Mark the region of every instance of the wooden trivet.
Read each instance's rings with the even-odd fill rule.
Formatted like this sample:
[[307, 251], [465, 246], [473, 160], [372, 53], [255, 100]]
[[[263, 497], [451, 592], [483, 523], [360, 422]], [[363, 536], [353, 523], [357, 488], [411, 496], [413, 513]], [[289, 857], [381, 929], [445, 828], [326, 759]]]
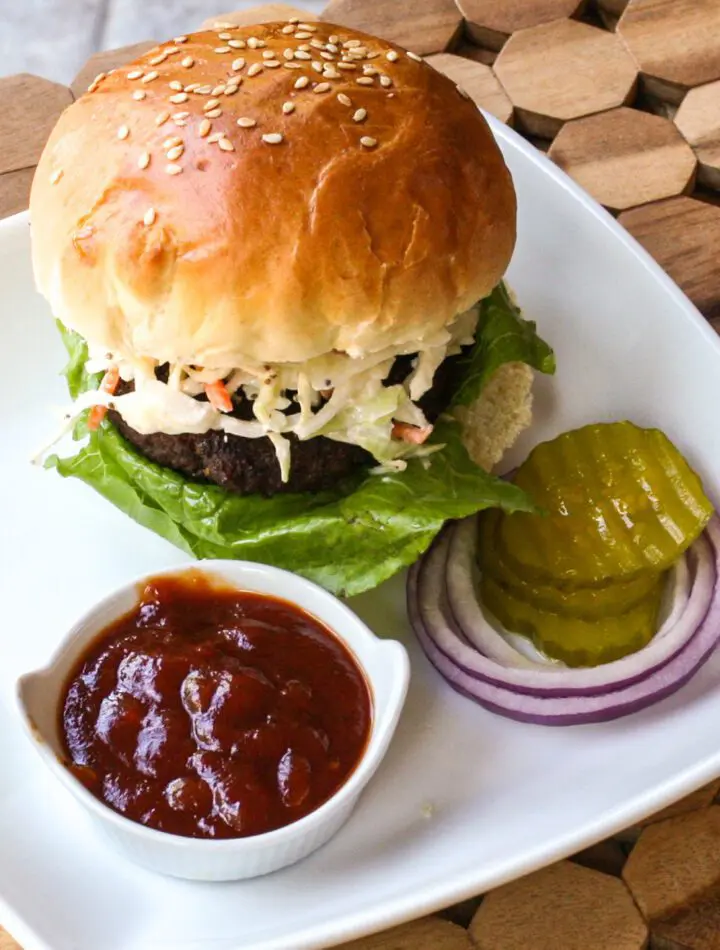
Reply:
[[[322, 18], [383, 36], [425, 56], [433, 66], [463, 85], [477, 104], [514, 127], [545, 152], [611, 211], [662, 265], [716, 328], [720, 328], [720, 0], [382, 0], [330, 0]], [[644, 950], [648, 943], [655, 950], [720, 950], [720, 807], [720, 779], [645, 822], [560, 863], [436, 915], [345, 946], [345, 950]], [[149, 42], [93, 55], [69, 88], [27, 74], [0, 80], [4, 108], [0, 115], [0, 218], [26, 208], [32, 174], [46, 137], [61, 111], [86, 88], [94, 75], [129, 61], [154, 44]], [[274, 3], [248, 11], [218, 13], [217, 21], [237, 24], [313, 16], [286, 4]], [[17, 945], [0, 927], [0, 950], [17, 950]]]

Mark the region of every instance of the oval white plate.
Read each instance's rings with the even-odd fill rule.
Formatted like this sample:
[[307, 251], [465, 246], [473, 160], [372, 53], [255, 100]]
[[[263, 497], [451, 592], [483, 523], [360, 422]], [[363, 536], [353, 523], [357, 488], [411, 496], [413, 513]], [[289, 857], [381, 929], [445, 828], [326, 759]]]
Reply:
[[[402, 577], [351, 604], [376, 632], [403, 639], [410, 646], [413, 675], [408, 701], [390, 753], [347, 826], [330, 844], [299, 865], [264, 879], [240, 884], [196, 885], [154, 877], [115, 857], [62, 789], [56, 788], [8, 713], [0, 713], [0, 918], [30, 950], [208, 950], [302, 950], [325, 947], [427, 912], [498, 884], [586, 846], [689, 792], [720, 773], [716, 724], [720, 718], [720, 663], [716, 657], [678, 694], [644, 713], [606, 725], [560, 729], [532, 727], [497, 718], [456, 695], [430, 669], [409, 635], [404, 613]], [[536, 423], [507, 462], [511, 466], [539, 440], [586, 421], [626, 418], [663, 428], [697, 466], [716, 502], [720, 497], [720, 343], [695, 310], [653, 262], [613, 221], [540, 154], [507, 129], [493, 123], [515, 177], [519, 199], [519, 240], [509, 277], [522, 303], [557, 350], [559, 374], [537, 384]], [[41, 665], [72, 618], [131, 575], [187, 560], [184, 555], [137, 526], [80, 483], [28, 467], [26, 459], [52, 428], [49, 407], [66, 399], [58, 372], [65, 359], [47, 310], [32, 289], [25, 216], [0, 223], [0, 426], [2, 434], [0, 477], [0, 605], [0, 697], [8, 698], [17, 674]]]

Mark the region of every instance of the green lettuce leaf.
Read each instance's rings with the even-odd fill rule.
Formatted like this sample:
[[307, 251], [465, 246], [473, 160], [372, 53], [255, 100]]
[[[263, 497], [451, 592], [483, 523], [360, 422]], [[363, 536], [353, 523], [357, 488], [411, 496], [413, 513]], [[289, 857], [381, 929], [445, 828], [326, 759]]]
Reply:
[[459, 368], [462, 381], [454, 396], [454, 405], [469, 405], [477, 399], [491, 377], [500, 366], [509, 362], [522, 362], [543, 373], [553, 374], [555, 370], [555, 359], [552, 349], [537, 335], [535, 323], [524, 319], [520, 310], [513, 301], [504, 283], [500, 283], [487, 298], [482, 301], [479, 325], [474, 346]]
[[[459, 424], [445, 419], [437, 424], [432, 439], [444, 448], [422, 459], [411, 460], [403, 472], [374, 475], [364, 472], [327, 492], [277, 495], [271, 498], [234, 495], [214, 485], [194, 482], [169, 469], [158, 466], [139, 453], [107, 422], [89, 436], [87, 443], [73, 458], [48, 458], [47, 466], [55, 467], [61, 475], [80, 478], [139, 523], [198, 558], [241, 558], [268, 563], [298, 572], [340, 595], [354, 595], [374, 587], [418, 558], [448, 519], [461, 518], [488, 507], [500, 507], [508, 511], [535, 511], [529, 497], [517, 487], [480, 469], [470, 459], [462, 443]], [[70, 357], [66, 370], [72, 396], [98, 383], [83, 370], [88, 350], [82, 337], [62, 327], [62, 335]], [[489, 335], [481, 333], [475, 349], [485, 348], [495, 369], [508, 359], [518, 360], [520, 345], [510, 343], [509, 322], [518, 320], [513, 313], [509, 319], [490, 318], [507, 342], [495, 348]], [[537, 368], [552, 371], [552, 353], [543, 343], [544, 363]], [[472, 384], [479, 394], [490, 373]], [[468, 362], [477, 378], [477, 362], [471, 356]], [[531, 336], [520, 321], [529, 346]], [[538, 340], [535, 352], [542, 352]]]

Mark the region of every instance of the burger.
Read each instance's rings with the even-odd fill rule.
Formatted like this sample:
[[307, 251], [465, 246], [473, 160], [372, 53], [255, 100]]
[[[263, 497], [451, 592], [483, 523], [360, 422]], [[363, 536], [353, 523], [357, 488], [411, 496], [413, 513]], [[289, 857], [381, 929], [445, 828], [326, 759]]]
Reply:
[[331, 23], [304, 23], [293, 20], [248, 27], [229, 26], [176, 38], [111, 73], [101, 75], [61, 117], [46, 146], [33, 181], [30, 208], [34, 271], [39, 290], [47, 298], [70, 354], [66, 375], [73, 403], [63, 411], [63, 427], [84, 443], [73, 457], [47, 459], [63, 475], [80, 477], [141, 523], [199, 557], [247, 557], [294, 569], [341, 593], [357, 593], [384, 580], [423, 551], [445, 521], [492, 505], [527, 509], [531, 500], [488, 472], [529, 420], [532, 370], [552, 371], [552, 355], [501, 283], [516, 240], [516, 200], [511, 177], [485, 119], [462, 90], [415, 55], [387, 42]]

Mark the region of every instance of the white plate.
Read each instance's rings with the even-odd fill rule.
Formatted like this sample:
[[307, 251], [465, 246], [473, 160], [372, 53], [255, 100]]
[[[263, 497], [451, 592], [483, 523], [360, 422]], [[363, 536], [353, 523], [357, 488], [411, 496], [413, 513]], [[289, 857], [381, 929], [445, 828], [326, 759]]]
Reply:
[[[499, 884], [605, 837], [720, 774], [720, 663], [717, 656], [677, 695], [642, 713], [607, 725], [554, 729], [524, 725], [498, 718], [453, 693], [428, 666], [406, 628], [402, 577], [353, 603], [374, 630], [403, 639], [410, 645], [413, 677], [408, 703], [391, 751], [348, 825], [328, 846], [294, 868], [246, 884], [199, 885], [155, 877], [114, 856], [19, 734], [15, 711], [0, 713], [0, 918], [30, 950], [250, 950], [300, 950], [325, 947], [427, 912]], [[720, 342], [690, 304], [637, 245], [548, 161], [508, 129], [494, 123], [516, 181], [519, 199], [519, 242], [509, 277], [525, 307], [558, 351], [557, 378], [537, 383], [537, 422], [513, 455], [519, 459], [535, 441], [587, 421], [625, 418], [662, 427], [697, 466], [716, 501], [720, 498]], [[185, 556], [126, 518], [81, 483], [28, 467], [26, 459], [51, 429], [48, 406], [66, 399], [58, 371], [65, 357], [46, 308], [32, 290], [26, 217], [0, 224], [0, 419], [2, 464], [0, 468], [0, 696], [8, 703], [16, 675], [43, 664], [63, 629], [93, 601], [132, 575], [186, 560]]]

